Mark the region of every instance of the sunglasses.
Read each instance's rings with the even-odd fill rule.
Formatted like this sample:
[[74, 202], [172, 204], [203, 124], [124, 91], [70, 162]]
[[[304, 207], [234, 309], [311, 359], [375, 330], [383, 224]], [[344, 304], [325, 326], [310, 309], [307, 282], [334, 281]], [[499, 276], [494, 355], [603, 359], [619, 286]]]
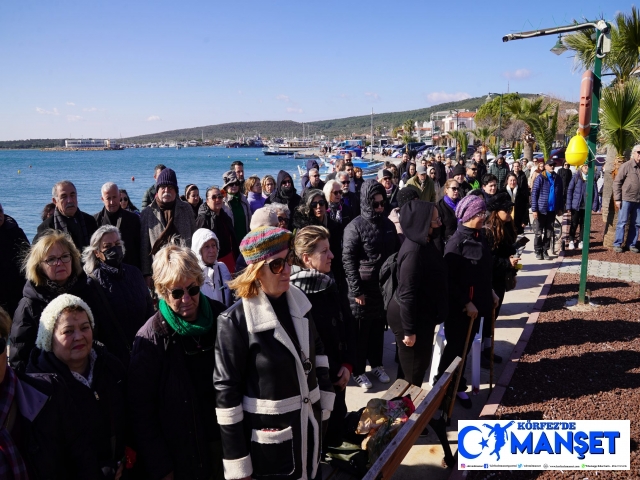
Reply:
[[292, 181], [290, 180], [285, 180], [280, 184], [284, 185], [288, 185], [292, 184]]
[[350, 181], [342, 181], [341, 184], [344, 185], [349, 185], [350, 183]]
[[278, 258], [266, 263], [268, 266], [271, 273], [276, 274], [280, 274], [284, 271], [285, 263], [292, 267], [294, 259], [294, 254], [293, 250], [290, 250], [285, 258]]
[[127, 201], [128, 203], [129, 199], [128, 197], [124, 197], [119, 200], [122, 202]]
[[310, 208], [312, 209], [316, 209], [318, 206], [322, 207], [326, 207], [327, 206], [327, 202], [325, 200], [321, 200], [319, 201], [310, 203]]
[[342, 196], [343, 192], [340, 190], [333, 190], [332, 193], [337, 196]]
[[475, 168], [473, 168], [469, 170], [473, 171], [477, 171], [477, 169]]
[[385, 204], [386, 203], [385, 200], [383, 200], [379, 202], [375, 201], [372, 202], [372, 208], [377, 209], [375, 208], [383, 207]]
[[459, 187], [448, 187], [452, 190], [455, 191], [459, 191]]
[[[185, 294], [185, 289], [180, 288], [169, 291], [173, 299], [178, 300], [182, 298]], [[187, 288], [186, 291], [190, 297], [194, 297], [200, 293], [200, 286], [196, 285]]]
[[222, 194], [218, 194], [216, 195], [212, 195], [211, 194], [210, 199], [215, 200], [213, 199], [222, 200], [224, 199], [224, 195]]
[[278, 216], [277, 218], [279, 222], [283, 223], [287, 223], [288, 222], [288, 218], [286, 217]]

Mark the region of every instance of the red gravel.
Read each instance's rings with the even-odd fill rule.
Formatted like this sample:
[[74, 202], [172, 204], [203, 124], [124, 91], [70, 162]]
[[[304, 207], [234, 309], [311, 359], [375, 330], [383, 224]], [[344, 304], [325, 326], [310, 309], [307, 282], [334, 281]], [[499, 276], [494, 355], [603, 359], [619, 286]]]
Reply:
[[592, 290], [592, 299], [602, 306], [581, 311], [564, 309], [565, 299], [577, 296], [579, 275], [557, 274], [541, 314], [497, 413], [499, 419], [589, 420], [594, 419], [627, 419], [631, 421], [631, 471], [626, 471], [472, 472], [468, 472], [468, 479], [579, 479], [640, 478], [640, 329], [640, 284], [611, 279], [589, 277], [589, 286]]
[[[627, 251], [623, 253], [615, 253], [612, 249], [603, 247], [604, 225], [602, 219], [602, 215], [598, 214], [592, 214], [592, 220], [589, 259], [601, 261], [640, 265], [640, 255]], [[572, 251], [566, 250], [564, 255], [568, 258], [580, 257], [583, 253], [579, 250]]]

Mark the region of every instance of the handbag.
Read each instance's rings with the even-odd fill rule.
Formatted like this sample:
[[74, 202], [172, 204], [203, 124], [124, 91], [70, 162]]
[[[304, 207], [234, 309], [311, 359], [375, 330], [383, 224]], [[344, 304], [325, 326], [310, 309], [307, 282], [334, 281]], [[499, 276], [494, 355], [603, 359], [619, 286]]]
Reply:
[[506, 289], [505, 289], [507, 292], [512, 290], [516, 287], [517, 283], [517, 271], [513, 268], [509, 268], [506, 273], [505, 276], [505, 283]]

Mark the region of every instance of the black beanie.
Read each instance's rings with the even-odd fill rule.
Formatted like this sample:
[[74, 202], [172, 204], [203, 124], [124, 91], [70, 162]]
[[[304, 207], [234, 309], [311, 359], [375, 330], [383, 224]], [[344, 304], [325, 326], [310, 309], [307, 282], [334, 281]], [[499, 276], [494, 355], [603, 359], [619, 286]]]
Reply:
[[175, 172], [170, 168], [166, 168], [161, 171], [157, 178], [156, 183], [156, 188], [163, 186], [171, 186], [175, 188], [178, 193], [178, 187], [177, 178]]
[[466, 170], [464, 166], [460, 165], [456, 165], [453, 170], [453, 175], [454, 177], [458, 175], [466, 175]]
[[404, 187], [398, 192], [397, 197], [398, 207], [400, 208], [411, 201], [419, 198], [419, 195], [416, 189], [408, 187]]

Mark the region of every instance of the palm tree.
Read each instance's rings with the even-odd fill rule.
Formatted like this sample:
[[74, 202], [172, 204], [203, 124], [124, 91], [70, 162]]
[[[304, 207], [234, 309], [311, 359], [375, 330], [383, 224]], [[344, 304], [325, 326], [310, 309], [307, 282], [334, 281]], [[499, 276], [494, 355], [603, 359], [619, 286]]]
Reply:
[[559, 105], [553, 103], [551, 107], [555, 106], [555, 111], [552, 115], [547, 112], [540, 114], [531, 114], [521, 118], [525, 123], [531, 132], [544, 155], [545, 160], [549, 160], [557, 132], [558, 116]]
[[413, 141], [414, 139], [412, 134], [414, 129], [414, 121], [410, 119], [408, 119], [403, 123], [402, 127], [404, 132], [402, 138], [405, 145]]
[[481, 141], [481, 146], [482, 144], [483, 150], [482, 157], [484, 162], [486, 163], [487, 157], [486, 143], [489, 138], [496, 131], [497, 127], [493, 126], [487, 127], [479, 127], [471, 131], [474, 136]]
[[451, 130], [447, 133], [456, 141], [456, 160], [460, 160], [461, 153], [466, 155], [468, 144], [468, 138], [467, 133], [469, 132], [465, 129], [461, 129], [459, 130]]
[[[603, 58], [603, 72], [613, 73], [615, 77], [611, 86], [603, 90], [601, 129], [607, 145], [607, 155], [604, 169], [607, 174], [604, 178], [602, 205], [602, 213], [605, 224], [604, 246], [611, 247], [613, 243], [613, 238], [617, 217], [612, 198], [614, 176], [620, 164], [625, 161], [625, 145], [619, 143], [621, 135], [604, 134], [605, 131], [633, 131], [631, 119], [635, 116], [630, 112], [628, 102], [623, 99], [633, 98], [635, 87], [631, 87], [611, 93], [606, 92], [617, 85], [627, 83], [640, 63], [640, 11], [633, 5], [630, 14], [618, 13], [611, 27], [611, 51]], [[595, 61], [595, 31], [591, 29], [582, 31], [563, 37], [563, 44], [574, 53], [576, 69], [588, 70], [593, 68]], [[606, 112], [604, 105], [604, 97], [608, 98]]]
[[532, 131], [530, 123], [526, 122], [528, 118], [531, 122], [533, 118], [545, 116], [550, 105], [543, 107], [543, 97], [538, 97], [534, 99], [522, 98], [517, 98], [509, 100], [504, 104], [504, 110], [514, 118], [525, 122], [525, 129], [523, 134], [524, 158], [528, 161], [532, 161], [533, 157], [533, 148], [536, 142], [535, 133]]

